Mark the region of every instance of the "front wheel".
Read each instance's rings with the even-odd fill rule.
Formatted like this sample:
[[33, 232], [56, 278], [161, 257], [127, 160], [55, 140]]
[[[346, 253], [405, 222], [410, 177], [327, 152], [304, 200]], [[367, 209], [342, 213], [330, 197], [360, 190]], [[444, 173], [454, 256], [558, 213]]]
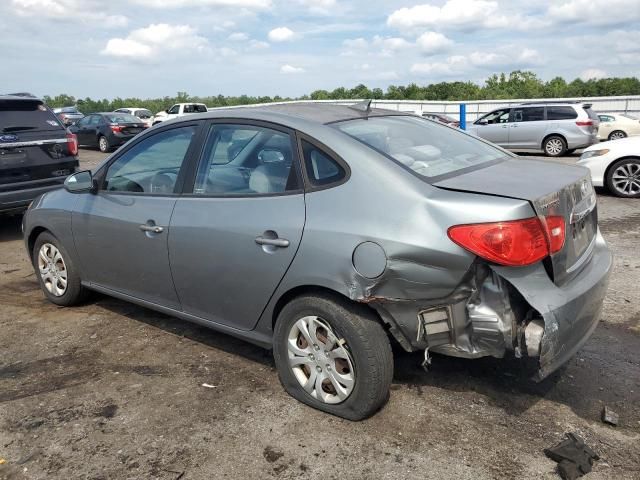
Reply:
[[606, 176], [606, 183], [609, 190], [617, 196], [628, 198], [640, 198], [640, 159], [631, 158], [620, 160], [614, 163], [609, 169]]
[[543, 148], [546, 155], [552, 157], [559, 157], [566, 153], [567, 147], [566, 141], [560, 136], [554, 135], [546, 139], [543, 145]]
[[98, 145], [101, 152], [105, 153], [109, 152], [111, 148], [110, 144], [108, 140], [105, 136], [100, 136], [98, 140]]
[[625, 138], [627, 137], [627, 135], [624, 131], [616, 130], [612, 132], [611, 132], [608, 137], [608, 140], [615, 140]]
[[393, 373], [393, 357], [388, 336], [371, 311], [340, 298], [326, 295], [298, 297], [285, 306], [278, 317], [274, 332], [274, 357], [280, 380], [286, 391], [301, 402], [323, 411], [354, 421], [366, 418], [375, 413], [387, 400]]
[[32, 261], [42, 290], [48, 300], [55, 304], [63, 306], [70, 306], [80, 303], [87, 295], [86, 289], [82, 287], [79, 274], [69, 254], [56, 237], [48, 232], [43, 232], [36, 239], [32, 253]]

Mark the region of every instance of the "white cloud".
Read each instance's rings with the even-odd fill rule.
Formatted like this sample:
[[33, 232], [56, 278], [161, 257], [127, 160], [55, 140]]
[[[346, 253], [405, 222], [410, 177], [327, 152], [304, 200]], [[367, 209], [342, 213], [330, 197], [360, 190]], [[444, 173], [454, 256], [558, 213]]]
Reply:
[[584, 80], [597, 79], [605, 78], [609, 76], [607, 72], [603, 70], [595, 68], [590, 68], [592, 69], [587, 69], [582, 72], [581, 71], [580, 78]]
[[387, 37], [387, 38], [376, 35], [373, 39], [372, 45], [382, 49], [379, 53], [383, 56], [393, 56], [395, 52], [412, 46], [412, 44], [406, 40], [402, 38], [398, 37]]
[[361, 38], [351, 39], [347, 39], [343, 41], [343, 45], [348, 48], [355, 49], [366, 49], [369, 45], [369, 43], [364, 38], [360, 37]]
[[291, 40], [295, 36], [294, 32], [290, 29], [286, 27], [280, 27], [273, 29], [268, 33], [268, 37], [270, 41], [275, 42], [283, 42]]
[[468, 59], [460, 55], [455, 55], [447, 58], [445, 62], [419, 63], [413, 64], [410, 69], [411, 73], [417, 74], [434, 75], [450, 75], [461, 72], [469, 65]]
[[236, 32], [231, 34], [227, 37], [229, 41], [238, 42], [242, 42], [246, 41], [250, 38], [249, 37], [246, 33], [242, 32]]
[[111, 15], [105, 12], [99, 7], [102, 5], [94, 0], [11, 0], [11, 5], [16, 13], [21, 16], [29, 16], [36, 15], [47, 18], [78, 22], [87, 21], [97, 24], [107, 28], [115, 28], [127, 26], [129, 20], [125, 15]]
[[626, 23], [636, 20], [640, 20], [640, 5], [637, 0], [566, 0], [562, 2], [555, 2], [548, 10], [548, 16], [555, 21], [560, 22], [590, 23], [596, 25], [608, 25]]
[[327, 15], [331, 14], [333, 10], [337, 7], [337, 0], [298, 0], [298, 3], [308, 8], [311, 13], [316, 13], [322, 15]]
[[173, 51], [185, 54], [194, 51], [205, 51], [208, 47], [208, 41], [203, 37], [198, 35], [195, 29], [187, 25], [152, 24], [144, 28], [134, 30], [125, 38], [111, 38], [100, 54], [117, 57], [144, 59], [150, 59], [158, 57], [165, 53]]
[[441, 33], [433, 32], [426, 32], [416, 39], [416, 43], [421, 50], [426, 55], [433, 55], [447, 50], [452, 46], [454, 42]]
[[271, 7], [271, 0], [133, 0], [133, 2], [144, 6], [161, 9], [174, 9], [178, 8], [203, 6], [218, 7], [249, 8], [262, 9]]
[[255, 40], [251, 40], [249, 43], [249, 48], [257, 50], [269, 48], [269, 43], [262, 41]]
[[297, 67], [287, 64], [280, 67], [280, 73], [285, 74], [297, 74], [304, 73], [305, 69], [301, 67]]

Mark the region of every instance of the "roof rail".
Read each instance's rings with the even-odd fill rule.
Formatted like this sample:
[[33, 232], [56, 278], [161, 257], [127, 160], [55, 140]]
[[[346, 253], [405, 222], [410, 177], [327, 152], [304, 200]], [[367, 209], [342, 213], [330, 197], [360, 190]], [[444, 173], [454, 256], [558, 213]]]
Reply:
[[26, 92], [19, 92], [15, 93], [9, 93], [4, 95], [9, 96], [16, 96], [20, 97], [37, 98], [36, 96], [30, 93]]

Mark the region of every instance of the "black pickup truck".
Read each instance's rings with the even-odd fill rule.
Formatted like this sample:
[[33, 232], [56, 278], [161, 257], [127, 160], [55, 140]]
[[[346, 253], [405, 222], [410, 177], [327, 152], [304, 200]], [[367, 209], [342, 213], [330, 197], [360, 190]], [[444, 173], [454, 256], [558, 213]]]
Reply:
[[32, 200], [50, 190], [61, 187], [66, 177], [75, 172], [78, 165], [78, 145], [76, 136], [70, 133], [52, 111], [39, 99], [30, 94], [16, 94], [0, 95], [0, 214], [18, 212], [25, 209]]

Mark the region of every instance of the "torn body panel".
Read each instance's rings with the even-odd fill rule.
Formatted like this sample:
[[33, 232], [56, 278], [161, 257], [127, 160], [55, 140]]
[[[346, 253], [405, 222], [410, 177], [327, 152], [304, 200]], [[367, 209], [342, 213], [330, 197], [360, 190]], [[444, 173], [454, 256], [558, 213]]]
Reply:
[[[474, 262], [468, 272], [451, 294], [444, 297], [425, 298], [418, 293], [428, 291], [429, 285], [424, 282], [419, 289], [416, 281], [396, 282], [395, 276], [403, 273], [402, 262], [391, 262], [390, 268], [378, 279], [370, 280], [363, 290], [352, 288], [353, 299], [370, 305], [390, 327], [390, 331], [402, 346], [409, 351], [429, 348], [430, 351], [465, 358], [476, 358], [486, 356], [503, 357], [507, 351], [514, 351], [516, 357], [526, 356], [539, 358], [539, 368], [535, 379], [543, 379], [565, 362], [585, 343], [597, 324], [607, 287], [612, 259], [602, 236], [598, 233], [583, 265], [572, 282], [557, 286], [550, 277], [542, 262], [522, 268], [490, 266], [480, 261]], [[411, 290], [403, 290], [403, 285], [411, 285]]]

